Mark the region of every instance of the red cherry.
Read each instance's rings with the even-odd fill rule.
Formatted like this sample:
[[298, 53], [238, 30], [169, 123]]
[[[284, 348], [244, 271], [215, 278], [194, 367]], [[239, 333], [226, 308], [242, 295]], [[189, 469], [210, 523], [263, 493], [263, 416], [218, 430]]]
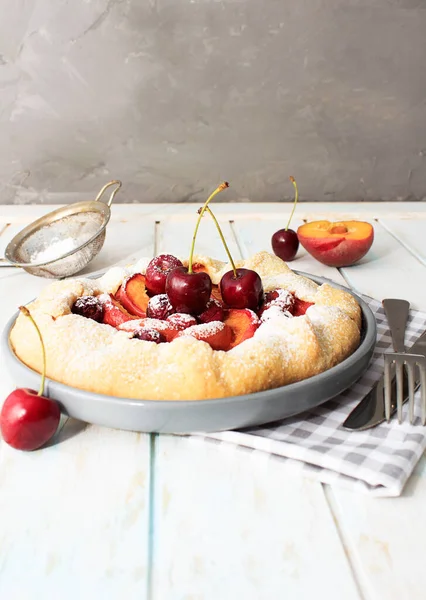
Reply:
[[147, 267], [145, 278], [145, 283], [146, 287], [151, 294], [163, 294], [165, 290], [167, 276], [170, 271], [177, 267], [183, 267], [182, 262], [177, 258], [172, 255], [166, 254], [160, 254], [151, 260]]
[[280, 258], [285, 261], [290, 261], [295, 258], [299, 245], [297, 233], [289, 228], [293, 216], [298, 200], [298, 188], [294, 177], [290, 176], [290, 180], [295, 190], [295, 197], [291, 214], [285, 229], [279, 230], [273, 234], [271, 241], [273, 252]]
[[253, 270], [242, 268], [237, 268], [235, 277], [233, 270], [224, 274], [220, 282], [220, 289], [223, 300], [228, 307], [240, 309], [248, 308], [254, 311], [258, 309], [263, 299], [263, 286], [260, 276]]
[[137, 329], [134, 333], [133, 338], [139, 339], [144, 341], [153, 342], [157, 344], [167, 342], [166, 337], [160, 332], [154, 329], [148, 329], [143, 328]]
[[288, 229], [281, 229], [273, 234], [271, 241], [273, 252], [280, 258], [285, 261], [290, 261], [294, 259], [297, 253], [299, 245], [297, 234], [294, 230]]
[[6, 399], [3, 405], [0, 416], [0, 427], [4, 441], [16, 449], [29, 451], [37, 449], [46, 443], [56, 432], [60, 419], [60, 408], [56, 402], [44, 396], [38, 395], [35, 390], [21, 388], [13, 391]]
[[206, 323], [214, 321], [224, 321], [224, 311], [222, 306], [216, 299], [212, 298], [207, 302], [206, 310], [201, 313], [198, 318], [201, 323]]
[[197, 325], [197, 320], [189, 314], [185, 313], [174, 313], [168, 317], [166, 321], [170, 326], [171, 329], [179, 331], [186, 329], [192, 326]]
[[168, 274], [166, 282], [166, 292], [172, 305], [176, 312], [198, 315], [204, 311], [210, 298], [212, 287], [212, 283], [208, 274], [204, 272], [193, 273], [189, 273], [186, 267], [177, 267]]
[[104, 307], [102, 303], [98, 297], [90, 296], [84, 296], [77, 299], [73, 305], [71, 311], [72, 313], [94, 320], [98, 322], [102, 322], [104, 313]]
[[146, 314], [148, 318], [152, 318], [156, 319], [165, 320], [169, 316], [175, 312], [168, 298], [167, 294], [160, 294], [151, 298], [148, 303], [147, 308]]

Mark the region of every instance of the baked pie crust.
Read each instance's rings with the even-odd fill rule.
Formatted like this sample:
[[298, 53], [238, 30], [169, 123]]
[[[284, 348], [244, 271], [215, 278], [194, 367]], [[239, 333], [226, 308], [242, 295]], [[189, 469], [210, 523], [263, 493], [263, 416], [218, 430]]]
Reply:
[[[235, 266], [253, 269], [261, 276], [265, 293], [277, 289], [289, 290], [300, 300], [312, 303], [304, 315], [291, 318], [277, 311], [257, 329], [254, 336], [228, 351], [215, 351], [206, 343], [187, 335], [168, 343], [157, 344], [132, 338], [132, 334], [72, 313], [71, 309], [77, 298], [88, 295], [115, 294], [125, 278], [134, 273], [144, 273], [150, 259], [143, 259], [129, 269], [114, 267], [99, 279], [81, 278], [59, 281], [49, 285], [28, 307], [42, 332], [47, 354], [47, 377], [67, 385], [97, 393], [138, 399], [165, 400], [201, 400], [247, 394], [282, 386], [311, 377], [327, 370], [350, 356], [360, 344], [361, 311], [358, 303], [351, 294], [327, 284], [319, 285], [307, 278], [296, 274], [280, 258], [266, 252], [261, 252], [246, 260], [238, 261]], [[37, 334], [29, 319], [20, 314], [11, 332], [11, 343], [17, 358], [40, 373], [42, 366], [40, 344]], [[230, 265], [207, 257], [197, 256], [194, 261], [204, 266], [214, 284], [219, 284], [222, 275], [231, 269]]]

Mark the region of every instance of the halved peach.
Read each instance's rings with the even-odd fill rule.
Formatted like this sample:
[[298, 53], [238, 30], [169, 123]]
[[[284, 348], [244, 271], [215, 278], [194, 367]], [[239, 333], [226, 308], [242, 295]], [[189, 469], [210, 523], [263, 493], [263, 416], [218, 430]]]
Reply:
[[229, 309], [225, 317], [225, 324], [229, 326], [232, 331], [232, 338], [229, 349], [234, 347], [253, 336], [260, 324], [260, 320], [256, 314], [249, 309]]
[[108, 297], [103, 303], [104, 310], [103, 317], [103, 323], [115, 327], [117, 327], [123, 323], [135, 319], [126, 309], [111, 295]]
[[231, 346], [233, 334], [231, 328], [224, 323], [219, 321], [214, 321], [209, 323], [192, 326], [178, 333], [177, 337], [182, 337], [191, 336], [199, 340], [207, 343], [211, 346], [213, 350], [228, 350]]
[[120, 303], [125, 307], [127, 311], [134, 315], [144, 318], [146, 315], [146, 311], [149, 300], [150, 299], [147, 293], [144, 275], [137, 273], [125, 280], [117, 292], [116, 296]]
[[297, 233], [300, 242], [305, 249], [316, 259], [322, 263], [334, 267], [338, 267], [349, 266], [355, 263], [363, 257], [369, 251], [374, 239], [374, 230], [371, 224], [363, 221], [353, 221], [331, 222], [325, 221], [315, 221], [307, 223], [299, 227]]

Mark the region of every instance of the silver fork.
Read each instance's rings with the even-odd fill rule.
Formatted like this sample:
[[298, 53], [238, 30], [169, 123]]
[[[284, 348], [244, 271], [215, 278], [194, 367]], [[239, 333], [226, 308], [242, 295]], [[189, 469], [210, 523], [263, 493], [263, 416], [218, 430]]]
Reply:
[[393, 353], [385, 353], [384, 358], [385, 364], [384, 381], [385, 403], [385, 415], [388, 423], [390, 421], [391, 407], [391, 393], [393, 373], [396, 377], [396, 393], [398, 422], [402, 424], [402, 411], [404, 395], [404, 371], [407, 371], [408, 385], [409, 419], [412, 425], [414, 421], [414, 411], [415, 371], [416, 365], [419, 369], [421, 388], [421, 413], [422, 425], [426, 425], [426, 357], [422, 355], [409, 354], [405, 352], [404, 336], [410, 305], [406, 300], [386, 299], [383, 304], [391, 333], [394, 351]]

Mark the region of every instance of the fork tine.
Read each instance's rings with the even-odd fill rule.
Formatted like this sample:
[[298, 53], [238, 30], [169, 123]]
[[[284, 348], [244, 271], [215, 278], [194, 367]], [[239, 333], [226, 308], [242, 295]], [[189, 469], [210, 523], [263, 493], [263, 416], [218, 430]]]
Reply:
[[392, 383], [391, 378], [391, 370], [390, 363], [385, 356], [384, 381], [385, 408], [385, 416], [388, 423], [390, 422], [391, 406], [391, 387]]
[[397, 402], [397, 411], [398, 421], [401, 425], [403, 416], [402, 412], [403, 406], [403, 383], [404, 363], [399, 359], [395, 360], [396, 366], [396, 376], [397, 396], [396, 395]]
[[414, 424], [414, 377], [415, 373], [414, 372], [415, 366], [407, 361], [406, 366], [408, 377], [408, 386], [409, 408], [409, 418], [410, 424]]

